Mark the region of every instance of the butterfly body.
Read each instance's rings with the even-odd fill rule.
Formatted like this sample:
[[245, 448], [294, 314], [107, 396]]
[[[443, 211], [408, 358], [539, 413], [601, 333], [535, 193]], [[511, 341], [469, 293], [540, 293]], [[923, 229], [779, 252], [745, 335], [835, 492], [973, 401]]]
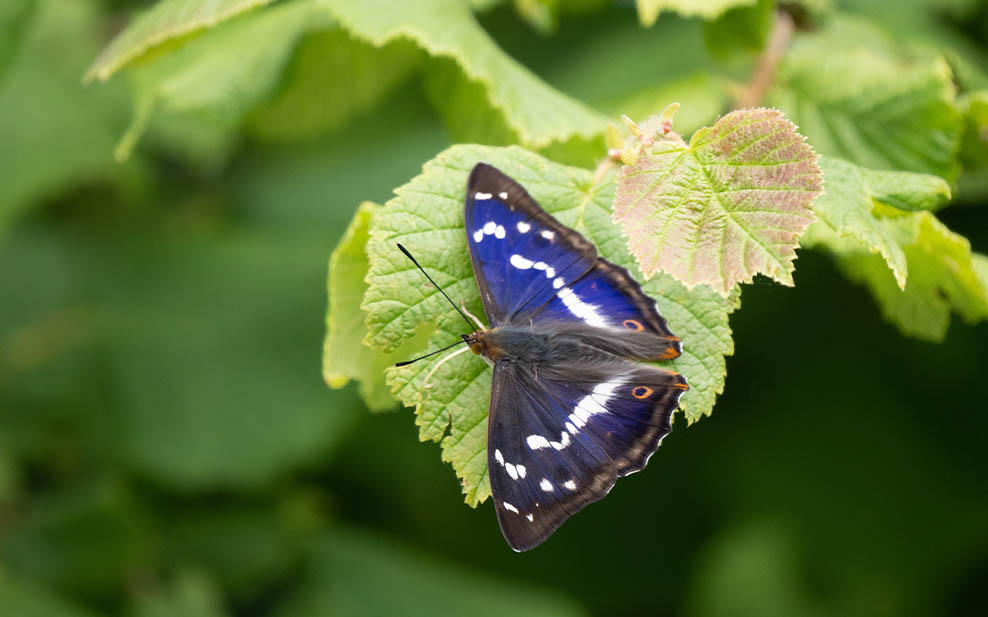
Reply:
[[663, 347], [667, 339], [650, 333], [641, 334], [617, 330], [609, 332], [585, 324], [561, 322], [555, 323], [541, 323], [538, 328], [526, 323], [522, 325], [508, 325], [463, 336], [474, 351], [492, 363], [499, 361], [523, 365], [536, 371], [540, 370], [555, 374], [582, 367], [588, 362], [611, 363], [628, 357], [642, 360], [655, 359], [654, 350]]
[[540, 544], [570, 516], [608, 493], [618, 477], [641, 470], [671, 427], [671, 416], [687, 386], [684, 376], [644, 362], [671, 359], [681, 354], [680, 340], [669, 331], [653, 300], [644, 294], [627, 270], [599, 257], [592, 243], [545, 212], [518, 183], [483, 162], [474, 168], [468, 181], [465, 221], [473, 268], [490, 328], [463, 335], [464, 341], [494, 367], [488, 425], [488, 465], [491, 490], [501, 530], [512, 548], [522, 552]]

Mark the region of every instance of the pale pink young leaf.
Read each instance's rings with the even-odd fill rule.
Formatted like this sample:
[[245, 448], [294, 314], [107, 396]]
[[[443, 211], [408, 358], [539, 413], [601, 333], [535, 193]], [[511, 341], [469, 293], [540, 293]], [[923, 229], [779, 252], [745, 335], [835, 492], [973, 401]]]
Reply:
[[696, 130], [688, 145], [674, 133], [646, 135], [637, 158], [620, 171], [613, 213], [646, 277], [665, 271], [691, 288], [704, 283], [726, 297], [737, 282], [750, 282], [755, 274], [764, 274], [783, 284], [792, 285], [793, 262], [800, 235], [813, 220], [811, 202], [822, 190], [822, 176], [816, 155], [793, 125], [775, 109], [749, 109], [730, 112], [712, 126]]

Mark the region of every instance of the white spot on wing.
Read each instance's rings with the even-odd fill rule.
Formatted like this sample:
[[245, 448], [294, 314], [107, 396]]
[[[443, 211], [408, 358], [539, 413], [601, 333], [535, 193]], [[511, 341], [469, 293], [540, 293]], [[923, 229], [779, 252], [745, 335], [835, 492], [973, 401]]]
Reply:
[[529, 522], [533, 522], [534, 521], [534, 517], [533, 514], [530, 513], [526, 515], [527, 520], [529, 520]]
[[537, 270], [544, 271], [548, 267], [546, 263], [541, 261], [534, 263], [533, 267]]
[[554, 279], [553, 284], [553, 288], [557, 289], [561, 288], [565, 283], [564, 279], [562, 277], [558, 277]]
[[540, 484], [540, 488], [545, 492], [553, 492], [553, 486], [551, 482], [547, 478], [543, 478]]
[[566, 488], [570, 490], [576, 490], [577, 486], [573, 480], [568, 480], [562, 485]]
[[509, 462], [505, 464], [505, 468], [512, 479], [517, 480], [519, 476], [515, 465]]
[[575, 435], [578, 431], [577, 427], [573, 424], [571, 422], [567, 422], [565, 426], [566, 428], [570, 433]]
[[597, 327], [606, 327], [607, 323], [597, 311], [597, 306], [585, 302], [570, 288], [563, 288], [557, 294], [569, 311], [576, 316], [584, 321], [589, 325]]
[[494, 234], [497, 239], [503, 239], [506, 234], [505, 228], [501, 225], [497, 225], [495, 229]]
[[480, 243], [483, 239], [484, 235], [483, 229], [479, 229], [474, 232], [473, 237], [473, 238], [476, 243]]
[[531, 229], [531, 225], [528, 223], [523, 221], [517, 222], [517, 228], [520, 233], [527, 233]]
[[508, 511], [518, 514], [519, 510], [513, 505], [507, 502], [502, 502], [503, 507]]
[[488, 235], [494, 234], [497, 224], [493, 221], [488, 221], [483, 228], [483, 232]]
[[499, 464], [503, 465], [504, 463], [504, 458], [500, 450], [496, 448], [495, 453], [495, 459]]
[[555, 272], [554, 268], [550, 267], [549, 266], [546, 270], [546, 276], [547, 278], [551, 278], [555, 277], [556, 272]]
[[475, 199], [482, 200], [491, 199], [493, 195], [489, 193], [477, 192], [475, 194]]
[[525, 466], [520, 464], [516, 465], [516, 470], [519, 477], [520, 478], [524, 479], [526, 476], [527, 471]]
[[569, 421], [577, 427], [583, 427], [592, 415], [603, 413], [607, 413], [606, 404], [613, 395], [614, 390], [624, 382], [621, 380], [615, 380], [599, 384], [593, 389], [592, 393], [582, 398], [569, 416]]
[[542, 237], [551, 241], [554, 237], [554, 232], [546, 230], [544, 230], [539, 233]]
[[553, 448], [557, 450], [561, 450], [568, 446], [570, 442], [569, 433], [563, 432], [560, 437], [560, 441], [553, 441], [549, 443]]
[[533, 265], [534, 262], [516, 254], [511, 256], [510, 261], [511, 265], [518, 269], [530, 269]]
[[527, 436], [527, 443], [529, 448], [533, 450], [548, 448], [550, 447], [549, 441], [544, 437], [540, 435], [533, 435], [535, 434]]
[[508, 197], [508, 196], [507, 192], [501, 192], [500, 191], [499, 196], [502, 200], [506, 200]]

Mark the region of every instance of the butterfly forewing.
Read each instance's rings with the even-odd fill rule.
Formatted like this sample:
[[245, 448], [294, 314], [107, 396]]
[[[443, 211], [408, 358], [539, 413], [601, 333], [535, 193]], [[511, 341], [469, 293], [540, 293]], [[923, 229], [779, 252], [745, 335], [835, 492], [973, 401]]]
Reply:
[[473, 266], [487, 316], [491, 326], [498, 326], [523, 314], [532, 313], [551, 299], [559, 289], [553, 287], [554, 280], [575, 280], [591, 269], [597, 260], [596, 248], [578, 233], [563, 226], [539, 207], [521, 186], [494, 168], [484, 164], [478, 164], [470, 174], [466, 199], [465, 222]]

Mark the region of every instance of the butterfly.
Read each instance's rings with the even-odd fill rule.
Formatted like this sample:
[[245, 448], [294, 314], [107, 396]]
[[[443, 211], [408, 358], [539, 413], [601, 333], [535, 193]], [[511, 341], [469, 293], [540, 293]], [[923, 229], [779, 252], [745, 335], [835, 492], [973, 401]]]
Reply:
[[490, 488], [500, 528], [511, 549], [524, 552], [542, 543], [572, 515], [606, 495], [619, 477], [641, 470], [671, 429], [671, 417], [688, 385], [685, 376], [645, 363], [671, 359], [681, 355], [681, 340], [673, 335], [656, 306], [626, 269], [598, 256], [597, 248], [580, 233], [561, 224], [538, 205], [522, 186], [489, 164], [478, 163], [469, 175], [465, 205], [465, 226], [472, 264], [489, 327], [463, 335], [463, 342], [493, 366], [488, 425], [487, 451]]

